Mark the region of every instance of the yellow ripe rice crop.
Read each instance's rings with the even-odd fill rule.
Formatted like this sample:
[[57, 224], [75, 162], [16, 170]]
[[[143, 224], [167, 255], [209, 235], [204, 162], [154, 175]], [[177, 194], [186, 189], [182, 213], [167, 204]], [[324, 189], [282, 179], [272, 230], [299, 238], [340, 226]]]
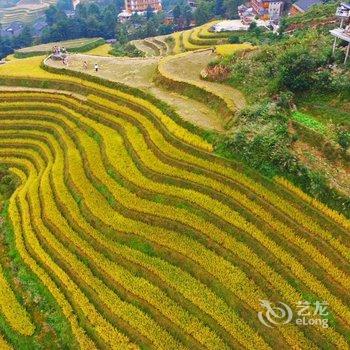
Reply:
[[207, 30], [220, 21], [213, 21], [197, 27], [187, 30], [181, 32], [177, 32], [172, 35], [175, 41], [175, 45], [173, 51], [174, 54], [178, 54], [184, 51], [191, 51], [200, 49], [204, 49], [225, 43], [225, 39], [221, 39], [206, 37], [203, 38], [202, 33], [209, 33]]
[[173, 35], [174, 40], [175, 44], [174, 45], [173, 52], [174, 54], [178, 54], [182, 52], [182, 36], [183, 32], [175, 32]]
[[208, 45], [203, 45], [205, 46], [200, 45], [196, 45], [191, 43], [190, 40], [191, 35], [192, 37], [193, 31], [194, 30], [186, 30], [188, 31], [184, 31], [182, 35], [182, 40], [184, 48], [187, 51], [191, 51], [209, 47]]
[[110, 56], [109, 52], [111, 49], [111, 45], [109, 44], [104, 44], [86, 52], [84, 53], [86, 54], [100, 56]]
[[6, 319], [13, 328], [18, 332], [24, 335], [29, 336], [34, 333], [34, 326], [30, 320], [27, 313], [23, 308], [18, 302], [15, 297], [3, 274], [3, 270], [0, 264], [0, 312], [4, 315]]
[[3, 339], [1, 335], [0, 336], [0, 348], [4, 350], [12, 350], [12, 347]]
[[227, 44], [217, 45], [216, 48], [216, 53], [222, 56], [229, 56], [237, 52], [251, 50], [253, 49], [253, 46], [251, 44], [247, 43], [242, 43], [244, 44]]
[[350, 221], [342, 215], [335, 211], [329, 208], [325, 205], [316, 199], [311, 197], [305, 193], [300, 189], [284, 178], [280, 177], [275, 177], [275, 181], [299, 197], [305, 202], [308, 203], [315, 208], [320, 211], [331, 219], [335, 221], [346, 229], [350, 230]]
[[[27, 78], [26, 85], [31, 87], [34, 78], [47, 83], [50, 88], [0, 90], [0, 160], [18, 180], [19, 185], [9, 200], [8, 217], [13, 226], [15, 247], [21, 258], [51, 295], [70, 327], [74, 341], [73, 349], [204, 349], [223, 350], [235, 348], [260, 349], [290, 348], [313, 349], [323, 347], [345, 349], [349, 348], [350, 312], [348, 296], [350, 291], [349, 264], [348, 220], [307, 195], [286, 180], [279, 177], [270, 182], [256, 175], [251, 177], [242, 171], [239, 163], [225, 161], [212, 154], [212, 146], [200, 137], [181, 126], [157, 105], [130, 92], [81, 78], [48, 72], [39, 68], [40, 58], [22, 59], [23, 68], [14, 60], [0, 67], [1, 77]], [[17, 334], [22, 334], [29, 343], [37, 341], [42, 324], [38, 313], [27, 314], [16, 293], [5, 280], [0, 266], [0, 288], [4, 297], [0, 304], [0, 315], [10, 327], [5, 328], [0, 321], [0, 347], [6, 349]], [[299, 301], [309, 302], [311, 315], [317, 312], [315, 301], [326, 302], [329, 312], [329, 328], [323, 327], [321, 323], [306, 327], [295, 322]], [[261, 300], [288, 304], [295, 317], [287, 324], [263, 325], [257, 315], [267, 311], [261, 306]], [[174, 47], [189, 49], [197, 41], [208, 27], [176, 34], [179, 40]], [[47, 82], [60, 82], [58, 92]], [[57, 337], [57, 348], [64, 347]]]
[[62, 77], [62, 75], [50, 73], [44, 70], [39, 66], [43, 58], [44, 57], [33, 57], [21, 60], [21, 64], [17, 66], [16, 62], [10, 62], [4, 66], [0, 66], [0, 76], [3, 75], [11, 77], [21, 77], [25, 78], [29, 76], [29, 71], [31, 77], [52, 80], [61, 80], [74, 82], [80, 84], [85, 84], [89, 87], [93, 88], [99, 88], [106, 92], [128, 100], [133, 103], [140, 105], [148, 110], [160, 119], [163, 124], [167, 127], [169, 131], [173, 133], [181, 139], [196, 146], [208, 151], [212, 151], [212, 146], [197, 135], [192, 134], [182, 127], [177, 124], [169, 117], [149, 102], [138, 97], [108, 88], [99, 86], [97, 84], [88, 82], [84, 83], [79, 78], [69, 77]]

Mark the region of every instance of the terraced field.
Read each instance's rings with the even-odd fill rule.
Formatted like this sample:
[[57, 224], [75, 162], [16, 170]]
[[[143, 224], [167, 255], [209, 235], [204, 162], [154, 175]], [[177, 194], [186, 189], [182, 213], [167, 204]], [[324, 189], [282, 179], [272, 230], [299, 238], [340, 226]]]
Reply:
[[111, 44], [106, 44], [108, 43], [101, 45], [86, 52], [86, 54], [98, 56], [103, 56], [107, 57], [112, 55], [109, 54], [109, 52], [112, 48]]
[[[51, 73], [39, 67], [40, 60], [36, 58], [7, 64], [0, 68], [0, 164], [7, 166], [20, 183], [8, 203], [8, 219], [14, 229], [15, 251], [52, 297], [73, 333], [69, 348], [100, 349], [289, 349], [349, 349], [350, 309], [349, 221], [301, 192], [282, 178], [273, 182], [247, 170], [239, 163], [226, 161], [215, 156], [211, 145], [172, 112], [153, 97], [119, 84], [50, 68]], [[24, 302], [0, 268], [0, 347], [6, 349], [18, 338], [24, 338], [28, 347], [40, 343], [41, 318], [29, 312]], [[261, 310], [260, 300], [282, 301], [293, 307], [300, 301], [310, 302], [314, 313], [314, 301], [326, 301], [328, 305], [330, 327], [298, 325], [294, 322], [267, 327], [260, 323], [256, 313]], [[58, 339], [56, 348], [64, 348]]]
[[[100, 57], [92, 56], [90, 52], [89, 54], [75, 54], [70, 56], [68, 69], [80, 72], [88, 73], [88, 74], [125, 84], [129, 86], [138, 88], [152, 94], [172, 107], [182, 118], [191, 122], [196, 125], [209, 130], [224, 131], [222, 117], [202, 101], [195, 101], [182, 94], [169, 89], [164, 88], [159, 84], [155, 83], [154, 78], [156, 75], [160, 57], [132, 58]], [[58, 68], [62, 68], [62, 63], [58, 61], [48, 60], [46, 64]], [[98, 72], [94, 72], [94, 64], [97, 62], [100, 68]], [[83, 66], [85, 60], [89, 67], [86, 70]]]
[[[172, 36], [174, 40], [174, 46], [172, 52], [176, 54], [187, 51], [192, 51], [216, 47], [217, 49], [224, 45], [228, 43], [228, 38], [234, 33], [236, 34], [240, 32], [223, 32], [217, 33], [210, 30], [213, 26], [221, 21], [220, 20], [209, 22], [201, 26], [196, 27], [192, 29], [174, 33]], [[244, 47], [245, 50], [249, 47]]]
[[[217, 57], [211, 50], [198, 50], [179, 54], [174, 56], [167, 56], [160, 61], [158, 67], [158, 73], [163, 85], [171, 89], [177, 90], [190, 97], [206, 103], [214, 109], [221, 117], [224, 127], [229, 126], [235, 113], [238, 109], [242, 109], [245, 105], [245, 97], [240, 91], [230, 86], [223, 86], [222, 84], [201, 79], [201, 71], [206, 68], [209, 63]], [[236, 50], [242, 49], [246, 48], [246, 44], [237, 44]]]
[[16, 50], [14, 56], [19, 58], [23, 58], [33, 56], [38, 56], [52, 53], [52, 48], [55, 46], [64, 47], [70, 52], [82, 52], [91, 51], [103, 45], [106, 49], [105, 42], [102, 38], [79, 38], [81, 39], [76, 39], [57, 42], [37, 45], [23, 48]]
[[[160, 36], [152, 38], [148, 38], [141, 40], [134, 40], [133, 42], [137, 48], [145, 53], [147, 57], [152, 56], [164, 56], [172, 54], [178, 54], [187, 51], [193, 51], [201, 49], [206, 49], [214, 47], [220, 48], [222, 46], [226, 46], [222, 51], [227, 50], [227, 46], [228, 39], [232, 32], [226, 32], [216, 33], [210, 30], [215, 24], [222, 21], [217, 20], [205, 24], [188, 30], [173, 33], [171, 36], [173, 39], [173, 45], [171, 45], [165, 40], [167, 36]], [[250, 49], [250, 45], [241, 48], [245, 50]]]
[[144, 52], [146, 57], [159, 56], [164, 56], [168, 55], [172, 53], [172, 49], [166, 41], [167, 36], [159, 36], [157, 37], [149, 38], [131, 41], [139, 50]]
[[[20, 5], [13, 7], [0, 9], [0, 21], [2, 25], [8, 25], [14, 22], [19, 21], [26, 23], [30, 23], [43, 16], [44, 16], [45, 10], [50, 6], [50, 2], [41, 2], [43, 3], [37, 4], [26, 4]], [[56, 1], [50, 1], [54, 4]]]

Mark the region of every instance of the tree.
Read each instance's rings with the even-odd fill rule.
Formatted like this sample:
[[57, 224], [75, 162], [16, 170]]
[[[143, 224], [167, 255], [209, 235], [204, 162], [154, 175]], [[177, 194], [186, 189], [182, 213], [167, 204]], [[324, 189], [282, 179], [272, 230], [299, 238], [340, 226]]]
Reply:
[[150, 20], [149, 20], [146, 22], [144, 32], [145, 30], [145, 36], [148, 37], [152, 37], [157, 35], [157, 30], [158, 26], [155, 19], [153, 18]]
[[278, 63], [280, 67], [279, 82], [280, 86], [288, 89], [294, 92], [298, 92], [310, 89], [314, 82], [314, 77], [313, 73], [317, 70], [318, 66], [317, 60], [312, 56], [306, 48], [298, 47], [289, 50], [282, 55]]
[[174, 8], [173, 11], [173, 15], [175, 23], [177, 23], [181, 16], [181, 9], [178, 3]]
[[103, 10], [102, 14], [103, 34], [102, 34], [105, 38], [110, 39], [115, 37], [115, 30], [117, 19], [117, 13], [116, 8], [113, 4], [109, 5]]
[[154, 15], [152, 7], [149, 5], [148, 6], [146, 10], [146, 17], [147, 21], [151, 19], [153, 16]]
[[87, 27], [86, 28], [86, 36], [89, 37], [95, 37], [104, 36], [105, 33], [103, 33], [103, 26], [102, 21], [100, 21], [97, 17], [91, 16], [89, 16], [86, 22]]
[[87, 17], [95, 17], [96, 19], [100, 19], [101, 13], [100, 8], [96, 3], [93, 3], [89, 4], [87, 12]]
[[45, 11], [46, 21], [46, 22], [48, 26], [52, 26], [56, 21], [57, 20], [57, 16], [58, 10], [56, 6], [52, 5], [50, 5], [48, 9]]
[[183, 16], [187, 27], [188, 26], [189, 26], [194, 18], [193, 13], [191, 7], [187, 4], [186, 4], [183, 9]]
[[224, 7], [224, 11], [227, 17], [231, 19], [238, 18], [238, 6], [244, 3], [244, 1], [242, 0], [224, 0], [223, 7]]
[[87, 10], [87, 5], [82, 3], [80, 3], [76, 6], [76, 10], [75, 17], [83, 19], [86, 19], [88, 17]]
[[215, 3], [211, 1], [201, 1], [198, 6], [194, 13], [194, 17], [197, 24], [198, 26], [207, 22], [213, 17], [214, 11]]
[[167, 35], [171, 34], [174, 30], [173, 26], [172, 25], [160, 24], [158, 32], [159, 35]]
[[0, 32], [0, 59], [1, 59], [14, 52], [13, 51], [13, 50], [11, 42], [9, 38], [2, 37]]
[[136, 26], [140, 25], [144, 23], [144, 17], [141, 15], [136, 14], [138, 13], [133, 13], [129, 20], [129, 23], [134, 26], [136, 25]]
[[248, 30], [250, 31], [254, 31], [257, 27], [257, 23], [254, 21], [250, 23]]
[[67, 11], [73, 10], [73, 5], [72, 0], [58, 0], [56, 5], [58, 10], [65, 11], [69, 10]]
[[124, 7], [124, 3], [125, 4], [124, 0], [115, 0], [112, 4], [114, 5], [117, 11], [117, 13], [120, 13]]
[[15, 38], [14, 39], [14, 47], [18, 48], [22, 47], [31, 46], [33, 42], [33, 37], [30, 26], [26, 25], [23, 29], [21, 33]]
[[223, 16], [225, 13], [224, 0], [216, 0], [215, 5], [215, 15], [219, 16]]
[[125, 44], [129, 41], [128, 36], [127, 28], [125, 23], [117, 23], [116, 28], [116, 40], [121, 44]]
[[240, 37], [237, 35], [231, 35], [228, 39], [229, 43], [231, 44], [235, 44], [240, 43]]

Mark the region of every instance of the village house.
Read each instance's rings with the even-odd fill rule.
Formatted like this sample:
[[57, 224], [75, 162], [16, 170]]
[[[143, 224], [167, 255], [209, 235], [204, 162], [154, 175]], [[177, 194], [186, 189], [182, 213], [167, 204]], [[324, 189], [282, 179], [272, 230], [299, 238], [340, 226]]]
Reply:
[[293, 4], [290, 10], [290, 15], [296, 15], [300, 13], [303, 13], [310, 9], [311, 7], [315, 5], [321, 4], [323, 3], [322, 0], [299, 0]]
[[272, 20], [270, 21], [278, 20], [282, 15], [284, 8], [285, 1], [267, 0], [252, 0], [251, 5], [255, 14], [258, 15], [260, 19], [265, 20]]
[[161, 0], [125, 0], [125, 5], [123, 10], [118, 16], [118, 18], [122, 21], [124, 21], [131, 17], [132, 13], [142, 14], [146, 12], [148, 8], [152, 8], [153, 12], [158, 12], [162, 10], [162, 5]]
[[345, 51], [345, 55], [344, 64], [346, 64], [349, 56], [350, 50], [350, 4], [341, 3], [339, 7], [337, 8], [336, 15], [339, 19], [340, 23], [339, 27], [332, 30], [330, 30], [330, 35], [334, 36], [333, 51], [333, 56], [335, 53], [338, 39], [347, 43]]

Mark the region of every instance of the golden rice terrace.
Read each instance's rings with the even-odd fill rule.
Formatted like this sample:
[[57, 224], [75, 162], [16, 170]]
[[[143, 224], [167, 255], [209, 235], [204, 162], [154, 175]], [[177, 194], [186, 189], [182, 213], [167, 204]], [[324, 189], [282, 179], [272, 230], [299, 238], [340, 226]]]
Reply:
[[0, 278], [0, 349], [221, 349], [350, 349], [350, 221], [311, 198], [282, 178], [271, 181], [245, 169], [240, 163], [223, 160], [212, 153], [212, 146], [182, 123], [159, 102], [136, 90], [82, 75], [48, 71], [40, 67], [41, 57], [11, 62], [0, 68], [0, 163], [17, 182], [15, 192], [2, 204]]

